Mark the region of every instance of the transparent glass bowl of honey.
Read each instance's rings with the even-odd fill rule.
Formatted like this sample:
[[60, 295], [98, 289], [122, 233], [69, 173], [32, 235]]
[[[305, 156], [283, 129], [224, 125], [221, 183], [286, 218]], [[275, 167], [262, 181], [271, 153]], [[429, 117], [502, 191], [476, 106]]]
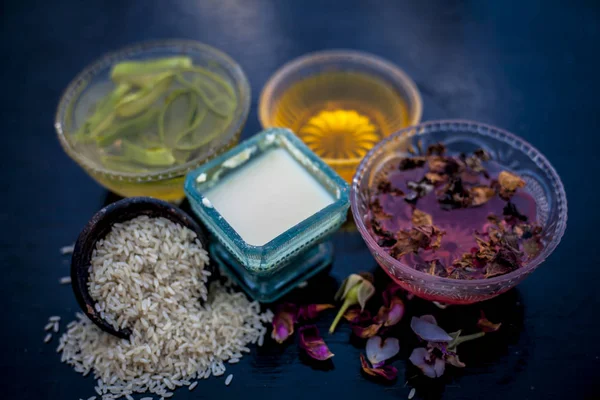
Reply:
[[422, 112], [422, 101], [415, 83], [400, 69], [391, 63], [374, 55], [355, 51], [335, 50], [308, 54], [284, 65], [272, 76], [261, 93], [259, 107], [259, 118], [263, 128], [284, 127], [291, 129], [320, 157], [348, 182], [351, 182], [353, 174], [362, 159], [374, 145], [384, 138], [401, 129], [419, 123]]
[[124, 197], [149, 196], [176, 203], [184, 197], [183, 183], [186, 173], [237, 144], [249, 111], [250, 101], [250, 89], [248, 81], [241, 67], [227, 55], [216, 49], [198, 42], [183, 40], [167, 40], [137, 44], [105, 55], [87, 67], [70, 83], [60, 101], [56, 115], [55, 126], [61, 145], [67, 154], [95, 180], [108, 189]]

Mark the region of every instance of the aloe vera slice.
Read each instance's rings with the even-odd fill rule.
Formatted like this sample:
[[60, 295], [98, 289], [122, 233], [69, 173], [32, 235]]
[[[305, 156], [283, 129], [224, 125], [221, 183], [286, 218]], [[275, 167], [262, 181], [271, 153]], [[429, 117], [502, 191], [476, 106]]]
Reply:
[[156, 121], [159, 113], [159, 110], [155, 108], [151, 108], [138, 116], [128, 120], [114, 124], [107, 130], [95, 138], [96, 142], [99, 147], [104, 147], [112, 144], [115, 140], [120, 139], [128, 138], [136, 134], [143, 134], [152, 123]]
[[195, 92], [202, 100], [212, 112], [223, 118], [227, 118], [231, 116], [231, 112], [228, 112], [230, 108], [226, 109], [220, 107], [219, 108], [220, 104], [215, 105], [215, 103], [209, 98], [205, 92], [200, 86], [196, 86], [184, 79], [181, 75], [177, 75], [176, 78], [179, 83], [187, 87], [191, 90]]
[[116, 104], [115, 109], [117, 116], [122, 117], [130, 117], [138, 114], [148, 108], [162, 96], [169, 88], [173, 80], [174, 76], [172, 72], [166, 72], [156, 79], [151, 86], [147, 86], [133, 93], [129, 94], [124, 97]]
[[115, 118], [114, 105], [130, 91], [132, 85], [124, 84], [118, 84], [116, 88], [100, 100], [97, 102], [94, 113], [84, 122], [78, 131], [74, 136], [75, 140], [85, 141], [95, 137], [111, 125]]
[[144, 61], [127, 61], [118, 63], [113, 66], [111, 73], [111, 79], [116, 82], [143, 82], [142, 76], [148, 78], [156, 74], [166, 71], [183, 68], [188, 68], [192, 67], [193, 63], [191, 58], [186, 56], [179, 56], [177, 57], [169, 57]]
[[107, 168], [115, 171], [137, 173], [141, 173], [148, 172], [149, 170], [140, 166], [132, 165], [131, 161], [126, 158], [122, 156], [107, 155], [101, 157], [101, 163]]
[[173, 165], [176, 161], [173, 155], [169, 149], [163, 147], [151, 148], [147, 149], [134, 144], [127, 140], [123, 140], [122, 143], [123, 157], [128, 160], [137, 163], [148, 166], [157, 167], [164, 167]]

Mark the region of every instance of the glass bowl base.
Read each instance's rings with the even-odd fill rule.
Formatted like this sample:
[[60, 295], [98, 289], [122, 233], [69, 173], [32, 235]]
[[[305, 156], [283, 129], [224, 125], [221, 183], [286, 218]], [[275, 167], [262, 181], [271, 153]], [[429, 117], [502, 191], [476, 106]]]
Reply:
[[217, 242], [213, 242], [210, 246], [210, 254], [219, 267], [230, 277], [253, 299], [263, 303], [272, 303], [332, 263], [333, 259], [333, 245], [329, 240], [313, 246], [292, 259], [287, 263], [274, 271], [256, 272], [249, 271], [231, 255], [224, 246]]

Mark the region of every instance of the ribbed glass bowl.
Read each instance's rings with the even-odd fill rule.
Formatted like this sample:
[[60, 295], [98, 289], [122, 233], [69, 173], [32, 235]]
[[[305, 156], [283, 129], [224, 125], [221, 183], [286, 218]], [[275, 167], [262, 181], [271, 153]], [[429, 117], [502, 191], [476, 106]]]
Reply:
[[371, 54], [348, 50], [332, 50], [307, 54], [284, 65], [269, 79], [261, 94], [259, 104], [259, 118], [263, 128], [280, 127], [291, 129], [320, 157], [349, 183], [358, 165], [364, 156], [381, 138], [408, 126], [419, 123], [422, 112], [422, 102], [418, 89], [410, 77], [393, 63]]
[[[67, 154], [93, 178], [104, 187], [124, 197], [139, 196], [149, 196], [169, 201], [178, 201], [184, 197], [183, 185], [185, 174], [196, 167], [237, 144], [248, 115], [250, 104], [250, 85], [241, 67], [227, 55], [216, 49], [196, 41], [180, 40], [164, 40], [137, 44], [105, 55], [87, 67], [73, 79], [65, 91], [59, 103], [55, 121], [55, 126], [61, 145]], [[221, 133], [192, 159], [183, 164], [141, 173], [125, 172], [108, 169], [84, 151], [72, 139], [82, 120], [80, 110], [83, 104], [90, 101], [90, 92], [97, 89], [101, 84], [111, 84], [110, 73], [112, 66], [116, 63], [127, 60], [141, 61], [147, 59], [177, 56], [189, 56], [195, 65], [209, 70], [229, 83], [234, 91], [238, 103], [230, 122]]]
[[[399, 131], [382, 141], [371, 150], [360, 164], [352, 182], [350, 199], [352, 212], [359, 231], [375, 259], [394, 281], [410, 292], [424, 299], [452, 304], [468, 304], [492, 298], [514, 287], [535, 270], [556, 248], [565, 232], [567, 219], [567, 200], [563, 185], [556, 171], [544, 156], [523, 139], [503, 130], [476, 122], [457, 120], [427, 122]], [[465, 280], [438, 277], [417, 270], [393, 258], [379, 246], [367, 227], [368, 205], [376, 177], [384, 165], [396, 158], [406, 156], [408, 146], [415, 146], [420, 139], [424, 148], [439, 141], [446, 146], [448, 154], [470, 153], [479, 148], [485, 149], [498, 164], [520, 175], [526, 182], [525, 190], [536, 200], [537, 223], [543, 227], [542, 236], [544, 247], [540, 254], [520, 268], [507, 274], [487, 279]]]

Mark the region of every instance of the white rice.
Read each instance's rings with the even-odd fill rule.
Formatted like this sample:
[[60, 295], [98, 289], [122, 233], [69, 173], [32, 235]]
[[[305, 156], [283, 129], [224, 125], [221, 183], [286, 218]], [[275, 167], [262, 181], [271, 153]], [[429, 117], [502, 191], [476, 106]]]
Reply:
[[231, 375], [228, 375], [225, 381], [225, 385], [228, 386], [229, 386], [233, 378], [233, 374], [229, 374]]
[[70, 254], [73, 253], [74, 249], [74, 245], [67, 245], [69, 246], [64, 246], [60, 248], [60, 251], [62, 255]]
[[410, 400], [415, 396], [416, 392], [416, 388], [412, 388], [409, 393], [408, 398]]
[[197, 386], [198, 382], [196, 381], [194, 382], [187, 388], [191, 391]]
[[44, 330], [47, 331], [52, 330], [54, 325], [54, 322], [49, 322], [49, 323], [45, 325]]
[[49, 333], [44, 337], [43, 342], [46, 343], [50, 342], [52, 338], [52, 334], [50, 333]]
[[[89, 292], [97, 303], [97, 312], [116, 328], [126, 327], [132, 330], [129, 340], [122, 340], [103, 332], [81, 313], [77, 315], [77, 320], [69, 324], [66, 333], [60, 338], [61, 360], [73, 366], [76, 371], [85, 374], [92, 372], [97, 380], [96, 392], [104, 400], [130, 396], [134, 393], [149, 392], [165, 398], [171, 398], [173, 389], [197, 379], [224, 375], [226, 360], [241, 358], [243, 352], [249, 351], [247, 344], [259, 342], [266, 332], [264, 325], [272, 320], [270, 311], [261, 314], [259, 303], [249, 301], [243, 293], [236, 293], [226, 286], [215, 281], [207, 291], [206, 283], [209, 273], [203, 270], [209, 257], [192, 231], [163, 218], [151, 219], [145, 215], [121, 224], [116, 224], [106, 237], [98, 242], [91, 261]], [[189, 387], [191, 391], [197, 386], [195, 381]], [[200, 299], [205, 300], [205, 305], [201, 306]]]
[[57, 322], [61, 320], [61, 317], [59, 316], [52, 316], [50, 317], [49, 318], [49, 322]]
[[71, 277], [69, 276], [65, 276], [60, 278], [59, 283], [64, 285], [67, 284], [71, 284]]

